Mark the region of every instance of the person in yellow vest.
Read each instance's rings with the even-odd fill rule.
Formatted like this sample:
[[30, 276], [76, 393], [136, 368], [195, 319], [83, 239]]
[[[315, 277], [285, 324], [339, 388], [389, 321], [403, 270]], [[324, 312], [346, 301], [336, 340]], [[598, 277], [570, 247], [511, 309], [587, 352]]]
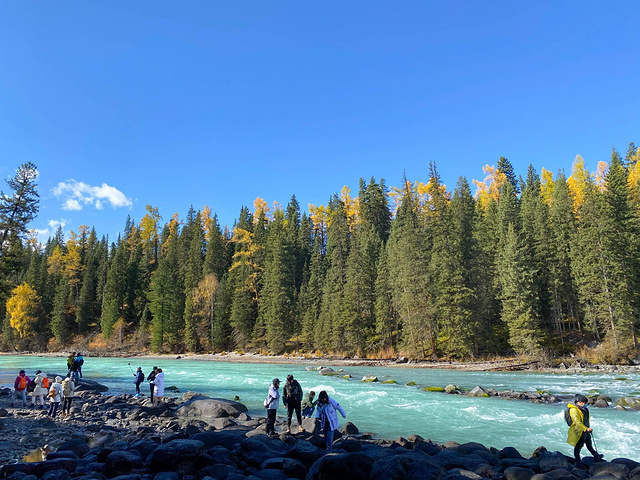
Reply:
[[583, 446], [586, 446], [593, 456], [595, 462], [602, 462], [604, 457], [594, 449], [592, 442], [592, 429], [590, 426], [590, 415], [587, 407], [588, 399], [583, 395], [576, 395], [574, 400], [575, 404], [568, 403], [567, 407], [569, 411], [572, 422], [568, 432], [567, 442], [574, 447], [574, 452], [575, 466], [578, 468], [585, 468], [580, 457], [580, 452]]

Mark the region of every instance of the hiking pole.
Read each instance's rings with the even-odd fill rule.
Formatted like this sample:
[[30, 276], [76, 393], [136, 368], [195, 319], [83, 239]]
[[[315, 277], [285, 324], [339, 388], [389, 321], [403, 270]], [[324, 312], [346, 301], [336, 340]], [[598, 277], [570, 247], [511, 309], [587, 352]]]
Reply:
[[590, 433], [593, 444], [594, 450], [596, 451], [597, 457], [599, 457], [598, 461], [603, 458], [603, 455], [600, 454], [598, 450], [596, 440], [592, 430]]

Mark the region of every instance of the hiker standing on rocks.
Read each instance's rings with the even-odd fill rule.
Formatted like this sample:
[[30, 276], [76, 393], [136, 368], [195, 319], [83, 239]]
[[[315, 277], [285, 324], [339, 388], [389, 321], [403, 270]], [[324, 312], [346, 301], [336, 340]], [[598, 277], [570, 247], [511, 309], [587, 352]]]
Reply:
[[266, 432], [268, 436], [275, 436], [275, 424], [277, 409], [279, 405], [280, 394], [278, 390], [279, 389], [280, 381], [278, 378], [274, 378], [268, 392], [267, 398], [264, 403], [265, 408], [267, 408], [267, 415]]
[[299, 383], [294, 379], [293, 375], [289, 374], [283, 390], [283, 403], [287, 408], [287, 433], [291, 433], [291, 424], [293, 412], [295, 411], [300, 433], [304, 431], [302, 424], [301, 406], [302, 396], [302, 389]]
[[316, 399], [314, 402], [315, 392], [311, 391], [305, 394], [301, 405], [302, 411], [302, 416], [306, 418], [311, 418], [318, 402]]
[[[44, 409], [44, 397], [47, 395], [49, 387], [49, 382], [47, 376], [40, 370], [36, 370], [36, 376], [33, 381], [35, 384], [35, 388], [31, 394], [32, 398], [32, 406], [40, 409]], [[40, 402], [38, 406], [38, 398]]]
[[84, 359], [82, 353], [79, 352], [76, 357], [77, 366], [78, 374], [79, 372], [79, 377], [82, 378], [82, 367], [84, 363]]
[[10, 406], [13, 407], [14, 406], [14, 402], [18, 397], [22, 397], [23, 407], [26, 407], [27, 400], [26, 397], [27, 387], [31, 380], [26, 375], [24, 370], [20, 370], [19, 373], [14, 382], [14, 389], [11, 400]]
[[59, 376], [55, 376], [55, 381], [50, 387], [48, 397], [50, 400], [50, 407], [48, 413], [50, 417], [55, 418], [58, 409], [63, 396], [61, 381], [62, 383], [62, 378]]
[[62, 411], [62, 415], [70, 416], [70, 411], [71, 405], [74, 397], [74, 393], [77, 387], [76, 387], [75, 383], [71, 377], [68, 374], [67, 377], [63, 380], [62, 385], [62, 390], [64, 398], [63, 402]]
[[152, 370], [148, 376], [147, 377], [147, 381], [149, 381], [150, 385], [150, 396], [151, 402], [153, 405], [154, 399], [154, 390], [155, 388], [154, 381], [158, 367], [154, 366]]
[[133, 377], [135, 377], [134, 382], [136, 389], [136, 397], [140, 397], [140, 384], [144, 381], [145, 377], [144, 373], [142, 371], [141, 367], [137, 367], [137, 370]]
[[342, 417], [346, 419], [346, 414], [338, 402], [332, 399], [328, 395], [324, 390], [319, 393], [317, 407], [316, 418], [320, 420], [321, 427], [325, 436], [326, 450], [331, 450], [334, 436], [334, 432], [339, 426], [337, 411], [341, 413]]
[[586, 446], [589, 451], [593, 456], [595, 462], [603, 462], [602, 455], [595, 450], [592, 444], [592, 429], [590, 426], [590, 413], [586, 406], [588, 399], [583, 395], [576, 395], [575, 400], [575, 405], [570, 403], [567, 406], [572, 422], [568, 432], [567, 443], [574, 446], [574, 452], [575, 466], [583, 470], [585, 467], [580, 458], [580, 452], [583, 446]]
[[72, 366], [74, 361], [76, 357], [76, 352], [72, 352], [67, 358], [67, 362], [66, 360], [67, 365], [68, 373], [71, 373]]
[[152, 382], [155, 386], [154, 391], [154, 396], [152, 401], [154, 405], [162, 402], [164, 394], [164, 374], [161, 368], [157, 368], [154, 378]]

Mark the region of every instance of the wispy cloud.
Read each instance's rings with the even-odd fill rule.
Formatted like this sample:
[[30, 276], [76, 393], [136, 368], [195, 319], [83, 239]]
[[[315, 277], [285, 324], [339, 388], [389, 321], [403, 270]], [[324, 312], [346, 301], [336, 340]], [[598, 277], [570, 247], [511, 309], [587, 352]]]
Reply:
[[50, 236], [54, 234], [59, 227], [63, 228], [68, 224], [68, 220], [64, 219], [56, 220], [53, 219], [48, 221], [48, 227], [43, 229], [32, 229], [37, 235], [38, 241], [43, 244]]
[[92, 205], [97, 209], [101, 211], [106, 203], [110, 204], [113, 208], [126, 207], [132, 206], [132, 200], [116, 188], [104, 183], [100, 186], [93, 186], [71, 179], [65, 182], [61, 182], [54, 188], [53, 193], [57, 198], [64, 198], [63, 209], [75, 211], [80, 210], [86, 205]]

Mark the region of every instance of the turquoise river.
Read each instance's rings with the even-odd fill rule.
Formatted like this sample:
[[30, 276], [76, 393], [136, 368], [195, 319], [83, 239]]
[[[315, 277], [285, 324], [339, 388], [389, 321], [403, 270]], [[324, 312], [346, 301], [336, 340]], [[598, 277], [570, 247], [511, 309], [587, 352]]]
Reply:
[[[111, 394], [130, 393], [134, 391], [132, 369], [140, 365], [146, 375], [154, 364], [159, 366], [165, 371], [166, 386], [177, 386], [180, 392], [195, 391], [214, 397], [233, 399], [236, 395], [248, 408], [251, 416], [264, 415], [262, 403], [273, 377], [283, 379], [291, 372], [305, 390], [326, 391], [342, 405], [347, 413], [347, 420], [352, 422], [363, 432], [372, 432], [379, 438], [393, 438], [417, 434], [437, 442], [477, 442], [498, 448], [513, 446], [527, 457], [539, 446], [570, 455], [573, 449], [565, 442], [567, 431], [563, 418], [563, 404], [548, 405], [496, 398], [474, 398], [421, 391], [421, 387], [453, 384], [470, 389], [477, 385], [498, 390], [531, 391], [541, 390], [566, 397], [575, 393], [600, 393], [616, 399], [622, 396], [640, 396], [640, 375], [603, 373], [563, 374], [517, 372], [466, 372], [451, 370], [387, 367], [333, 367], [353, 376], [350, 380], [320, 376], [317, 371], [307, 371], [305, 365], [233, 363], [169, 358], [95, 358], [87, 357], [83, 369], [85, 377], [108, 386]], [[616, 410], [612, 407], [603, 409], [591, 408], [592, 425], [598, 449], [609, 460], [618, 457], [625, 457], [640, 461], [640, 412]], [[61, 373], [66, 370], [64, 357], [16, 356], [0, 356], [0, 385], [10, 386], [19, 370], [24, 368], [30, 376], [38, 369], [51, 373]], [[364, 383], [360, 381], [367, 374], [376, 375], [380, 380], [395, 379], [396, 384]], [[149, 391], [146, 383], [142, 392]], [[416, 386], [405, 386], [414, 381]]]

